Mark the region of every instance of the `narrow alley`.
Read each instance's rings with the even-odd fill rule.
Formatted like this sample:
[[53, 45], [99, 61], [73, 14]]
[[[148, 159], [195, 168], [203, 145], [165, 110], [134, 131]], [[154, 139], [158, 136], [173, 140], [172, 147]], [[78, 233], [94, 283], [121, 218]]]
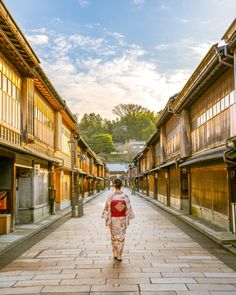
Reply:
[[104, 204], [109, 192], [108, 190], [85, 206], [85, 215], [81, 218], [69, 218], [55, 230], [1, 270], [0, 275], [0, 294], [107, 294], [164, 294], [168, 295], [197, 294], [203, 295], [207, 294], [216, 295], [236, 294], [236, 267], [235, 256], [227, 252], [179, 220], [137, 196], [130, 196], [135, 215], [127, 231], [124, 254], [122, 263], [113, 260], [108, 230], [105, 226], [101, 216]]

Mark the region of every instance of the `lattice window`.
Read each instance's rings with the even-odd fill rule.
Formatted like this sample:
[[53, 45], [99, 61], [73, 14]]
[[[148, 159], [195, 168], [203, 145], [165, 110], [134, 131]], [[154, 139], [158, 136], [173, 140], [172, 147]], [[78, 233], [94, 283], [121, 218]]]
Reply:
[[38, 92], [35, 92], [34, 103], [34, 133], [37, 138], [44, 143], [51, 146], [52, 147], [54, 147], [54, 132], [55, 128], [54, 119], [54, 111], [52, 107], [48, 104]]
[[21, 124], [21, 119], [20, 110], [21, 106], [20, 99], [20, 92], [22, 80], [21, 80], [20, 76], [14, 68], [4, 58], [0, 56], [0, 122], [2, 122], [4, 126], [15, 131], [16, 132], [20, 132]]

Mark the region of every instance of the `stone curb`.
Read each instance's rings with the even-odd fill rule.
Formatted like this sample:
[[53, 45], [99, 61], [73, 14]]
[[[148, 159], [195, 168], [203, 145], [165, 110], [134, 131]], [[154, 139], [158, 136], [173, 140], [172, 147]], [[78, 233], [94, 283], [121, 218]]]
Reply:
[[137, 192], [136, 191], [136, 195], [138, 195], [143, 198], [167, 212], [175, 216], [191, 226], [221, 246], [227, 250], [236, 255], [236, 249], [232, 244], [232, 242], [236, 243], [236, 235], [229, 233], [225, 232], [221, 232], [220, 236], [219, 233], [191, 218], [191, 215], [189, 215], [185, 213], [180, 212], [172, 208], [167, 207], [161, 203], [141, 193]]

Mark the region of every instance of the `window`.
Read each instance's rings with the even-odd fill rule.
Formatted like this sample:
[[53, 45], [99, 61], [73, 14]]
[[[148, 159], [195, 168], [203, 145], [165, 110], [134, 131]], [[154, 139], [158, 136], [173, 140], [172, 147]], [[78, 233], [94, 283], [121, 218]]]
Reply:
[[[0, 115], [0, 119], [6, 124], [10, 126], [6, 128], [17, 129], [13, 131], [19, 133], [21, 124], [20, 109], [20, 97], [21, 81], [20, 77], [14, 68], [1, 57], [0, 58], [0, 110], [1, 114]], [[11, 136], [10, 140], [15, 138]]]
[[214, 117], [217, 113], [217, 110], [216, 105], [217, 104], [213, 105], [213, 115]]
[[13, 83], [12, 88], [12, 95], [13, 99], [15, 99], [16, 101], [17, 97], [17, 90], [15, 85]]
[[224, 99], [225, 99], [225, 108], [228, 108], [229, 106], [229, 95], [226, 95]]
[[70, 148], [68, 142], [69, 140], [70, 142], [70, 138], [71, 134], [69, 129], [64, 125], [62, 125], [62, 151], [65, 153], [70, 154]]
[[216, 105], [216, 114], [219, 114], [221, 111], [221, 102], [219, 101]]
[[3, 91], [6, 92], [7, 92], [7, 78], [4, 74], [3, 76]]
[[204, 124], [206, 121], [206, 113], [203, 113], [201, 116], [201, 124]]
[[[53, 109], [44, 99], [38, 92], [35, 92], [34, 103], [34, 133], [35, 137], [36, 137], [44, 143], [51, 146], [52, 148], [54, 145], [54, 111]], [[50, 122], [50, 124], [47, 123]]]
[[209, 118], [210, 120], [213, 116], [213, 110], [212, 106], [209, 110]]
[[7, 92], [10, 97], [12, 94], [12, 84], [10, 80], [8, 80], [7, 83], [8, 83], [7, 88]]
[[230, 98], [230, 105], [234, 104], [234, 91], [233, 91], [229, 94]]

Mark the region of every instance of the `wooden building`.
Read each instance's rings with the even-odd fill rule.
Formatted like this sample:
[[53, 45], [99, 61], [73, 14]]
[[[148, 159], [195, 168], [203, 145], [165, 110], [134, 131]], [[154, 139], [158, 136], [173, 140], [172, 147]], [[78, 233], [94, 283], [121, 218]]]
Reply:
[[81, 136], [78, 140], [78, 167], [77, 180], [79, 184], [79, 190], [83, 197], [89, 196], [95, 193], [105, 189], [109, 187], [109, 182], [107, 176], [107, 169], [105, 161], [103, 159], [96, 155]]
[[[10, 228], [14, 230], [15, 223], [30, 223], [37, 222], [54, 213], [56, 208], [63, 209], [71, 206], [72, 177], [72, 169], [77, 172], [77, 164], [76, 153], [71, 151], [68, 143], [73, 139], [76, 145], [79, 137], [76, 117], [71, 112], [50, 81], [40, 66], [40, 62], [4, 4], [0, 1], [0, 226], [0, 233], [9, 232]], [[103, 162], [97, 160], [98, 166], [105, 166]], [[90, 148], [90, 153], [96, 158]]]
[[[135, 159], [133, 165], [138, 168], [137, 179], [149, 179], [142, 190], [143, 180], [141, 182], [141, 192], [155, 198], [160, 202], [175, 209], [184, 211], [221, 228], [232, 231], [235, 226], [235, 220], [236, 170], [236, 99], [235, 95], [236, 75], [236, 21], [234, 21], [223, 37], [226, 44], [222, 46], [213, 45], [180, 92], [174, 96], [170, 98], [157, 125], [157, 129], [155, 133], [148, 141], [145, 148]], [[140, 191], [140, 184], [135, 188]]]

